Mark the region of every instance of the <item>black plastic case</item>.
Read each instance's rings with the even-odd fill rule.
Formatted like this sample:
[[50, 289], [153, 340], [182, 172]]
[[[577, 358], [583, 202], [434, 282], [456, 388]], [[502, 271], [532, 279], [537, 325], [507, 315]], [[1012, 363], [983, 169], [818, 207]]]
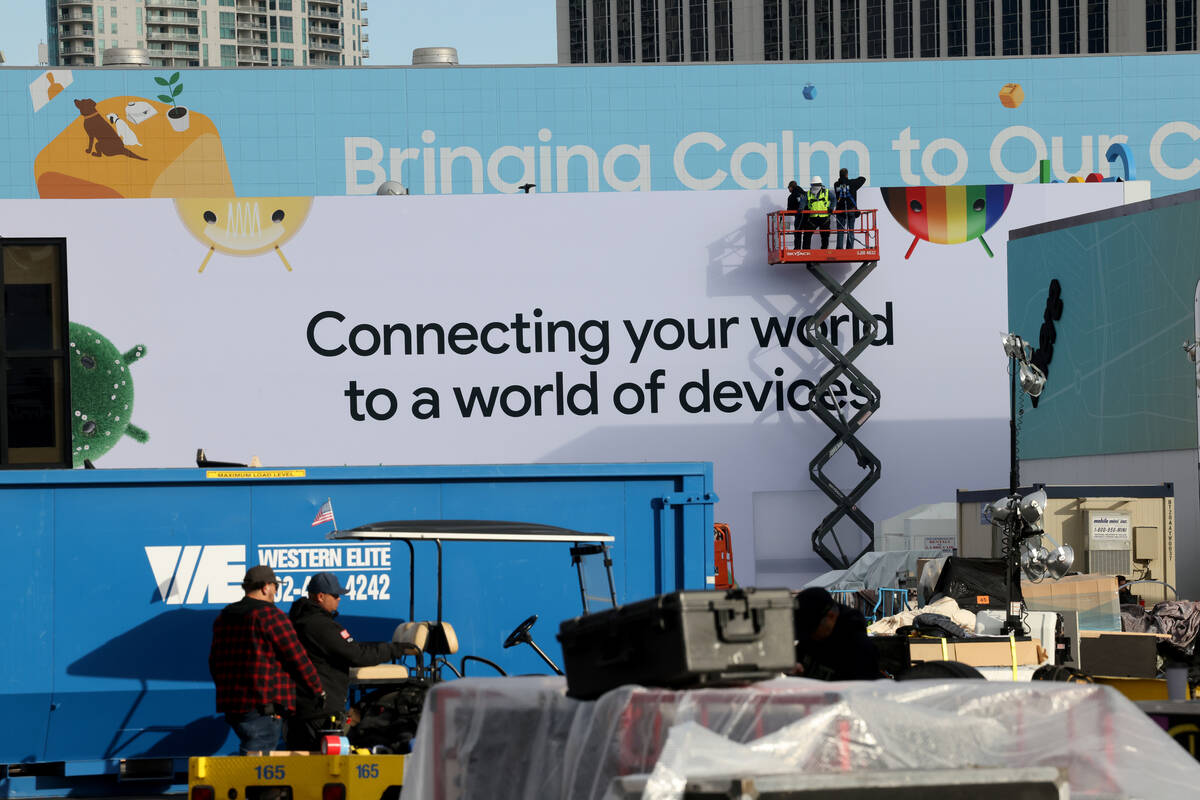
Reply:
[[623, 684], [673, 688], [685, 688], [743, 683], [775, 676], [793, 670], [795, 659], [791, 592], [786, 589], [737, 588], [726, 591], [684, 591], [671, 593], [561, 622], [558, 637], [563, 649], [569, 696], [590, 699]]

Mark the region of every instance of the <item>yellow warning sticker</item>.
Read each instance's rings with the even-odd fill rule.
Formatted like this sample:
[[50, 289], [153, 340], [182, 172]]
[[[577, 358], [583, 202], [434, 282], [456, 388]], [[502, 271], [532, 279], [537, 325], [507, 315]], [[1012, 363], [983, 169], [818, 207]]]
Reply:
[[250, 478], [266, 479], [287, 478], [302, 478], [306, 476], [306, 469], [274, 470], [243, 469], [245, 470], [207, 470], [206, 479], [227, 479]]

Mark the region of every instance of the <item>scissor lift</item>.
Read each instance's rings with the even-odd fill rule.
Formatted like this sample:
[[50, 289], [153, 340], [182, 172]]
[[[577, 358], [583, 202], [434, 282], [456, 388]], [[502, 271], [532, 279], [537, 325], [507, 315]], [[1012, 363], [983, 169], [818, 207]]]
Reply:
[[[879, 390], [852, 362], [875, 340], [878, 324], [874, 316], [853, 297], [852, 293], [878, 265], [879, 249], [875, 209], [862, 209], [853, 224], [854, 247], [840, 249], [802, 248], [798, 237], [809, 234], [819, 242], [822, 231], [797, 231], [789, 223], [801, 218], [796, 212], [776, 211], [768, 215], [768, 256], [771, 264], [802, 263], [832, 295], [805, 323], [805, 335], [831, 364], [812, 390], [812, 410], [835, 435], [809, 464], [810, 478], [836, 505], [812, 533], [813, 550], [834, 569], [846, 569], [873, 547], [874, 523], [859, 508], [860, 499], [880, 478], [881, 462], [855, 435], [880, 405]], [[848, 350], [841, 352], [820, 329], [839, 306], [844, 306], [861, 324], [862, 335]], [[848, 446], [866, 475], [847, 491], [842, 491], [824, 472], [825, 466], [843, 446]], [[843, 376], [859, 387], [865, 403], [848, 419], [831, 392], [831, 386]], [[849, 557], [837, 537], [835, 525], [847, 517], [865, 534], [867, 545]], [[822, 266], [829, 262], [860, 262], [849, 277], [840, 283]], [[836, 243], [837, 230], [830, 232], [830, 244]], [[832, 409], [819, 400], [830, 396]], [[834, 211], [830, 222], [837, 219]]]

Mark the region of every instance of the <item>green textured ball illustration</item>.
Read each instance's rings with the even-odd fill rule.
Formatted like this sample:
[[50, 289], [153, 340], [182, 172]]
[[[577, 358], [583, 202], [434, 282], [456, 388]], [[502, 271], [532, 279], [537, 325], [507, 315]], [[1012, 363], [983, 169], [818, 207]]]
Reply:
[[149, 434], [131, 422], [134, 400], [133, 380], [128, 367], [145, 355], [146, 349], [141, 343], [123, 354], [106, 338], [92, 328], [73, 322], [69, 322], [69, 338], [72, 415], [72, 454], [74, 467], [82, 466], [85, 459], [95, 460], [109, 451], [125, 434], [142, 444], [149, 440]]

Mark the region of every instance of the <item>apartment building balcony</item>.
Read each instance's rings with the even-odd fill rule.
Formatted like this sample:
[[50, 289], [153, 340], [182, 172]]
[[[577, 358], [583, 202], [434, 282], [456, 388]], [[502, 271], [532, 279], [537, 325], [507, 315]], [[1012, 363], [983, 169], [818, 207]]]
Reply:
[[146, 34], [147, 41], [169, 41], [198, 42], [202, 39], [198, 33], [173, 31], [150, 31], [148, 30]]
[[58, 6], [61, 8], [76, 6], [85, 6], [90, 10], [93, 4], [90, 0], [59, 0]]
[[341, 43], [330, 40], [321, 40], [314, 37], [310, 37], [309, 49], [313, 52], [341, 53], [343, 50]]
[[85, 21], [92, 22], [94, 18], [92, 10], [88, 8], [86, 9], [60, 9], [60, 14], [58, 20], [61, 23], [68, 23], [74, 21]]
[[361, 51], [361, 58], [366, 59], [370, 57], [370, 52], [368, 49], [364, 48]]
[[168, 13], [164, 12], [152, 13], [147, 12], [145, 20], [149, 24], [199, 26], [199, 18], [196, 13], [178, 12]]
[[266, 47], [268, 43], [268, 38], [264, 35], [260, 35], [238, 31], [237, 36], [237, 42], [239, 46], [259, 46]]
[[341, 61], [340, 57], [326, 54], [311, 53], [309, 61], [310, 66], [341, 66]]
[[167, 9], [199, 10], [199, 0], [146, 0], [146, 6], [147, 10], [158, 8]]
[[365, 27], [368, 26], [369, 22], [370, 21], [366, 18], [364, 17], [360, 19], [360, 23], [361, 27]]
[[61, 57], [62, 66], [86, 66], [95, 65], [96, 60], [94, 55], [65, 55]]
[[339, 0], [309, 0], [309, 5], [310, 9], [314, 7], [326, 7], [340, 13], [342, 2]]
[[240, 30], [260, 30], [264, 31], [268, 30], [268, 25], [266, 21], [247, 17], [239, 16], [236, 20], [235, 27]]
[[318, 25], [313, 23], [309, 28], [310, 35], [316, 35], [331, 36], [341, 38], [342, 32], [339, 26], [333, 26], [322, 23]]
[[360, 10], [365, 13], [368, 9], [368, 4], [367, 0], [363, 0], [360, 4]]
[[95, 55], [95, 47], [91, 44], [76, 44], [74, 45], [62, 45], [60, 48], [60, 54], [65, 55]]
[[71, 26], [60, 29], [59, 39], [64, 41], [70, 39], [94, 39], [94, 29], [91, 27]]
[[323, 9], [319, 9], [310, 3], [308, 15], [310, 18], [317, 19], [341, 20], [341, 14], [336, 12]]
[[237, 11], [243, 13], [247, 13], [266, 14], [268, 10], [268, 5], [264, 2], [253, 0], [239, 0], [236, 6]]

